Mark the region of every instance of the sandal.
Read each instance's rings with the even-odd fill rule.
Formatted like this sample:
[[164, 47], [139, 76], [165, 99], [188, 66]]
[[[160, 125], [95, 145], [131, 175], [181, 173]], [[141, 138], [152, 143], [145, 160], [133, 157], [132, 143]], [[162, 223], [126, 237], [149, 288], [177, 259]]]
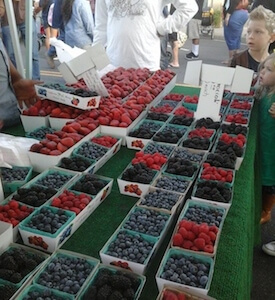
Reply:
[[179, 65], [174, 65], [170, 63], [169, 66], [170, 67], [175, 68], [179, 68]]

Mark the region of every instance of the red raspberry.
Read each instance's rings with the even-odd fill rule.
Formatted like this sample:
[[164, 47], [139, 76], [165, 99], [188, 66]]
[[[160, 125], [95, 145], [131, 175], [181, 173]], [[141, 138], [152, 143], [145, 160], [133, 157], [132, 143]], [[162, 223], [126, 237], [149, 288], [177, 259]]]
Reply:
[[206, 244], [209, 244], [211, 240], [210, 236], [207, 234], [203, 232], [201, 232], [198, 237], [201, 238], [203, 238], [204, 239]]
[[205, 240], [202, 238], [197, 238], [194, 240], [194, 244], [199, 250], [203, 250], [205, 247]]
[[178, 229], [178, 233], [182, 235], [181, 236], [183, 237], [183, 239], [187, 238], [188, 234], [188, 231], [183, 227], [182, 227]]
[[213, 253], [214, 252], [214, 248], [213, 245], [205, 245], [204, 250], [203, 248], [204, 252], [210, 253]]
[[184, 227], [187, 231], [188, 229], [188, 231], [192, 229], [194, 223], [191, 221], [185, 220], [181, 220], [179, 223], [179, 227]]
[[176, 294], [171, 291], [165, 290], [163, 294], [163, 300], [178, 300], [178, 298]]
[[193, 233], [197, 236], [198, 236], [199, 232], [199, 225], [198, 224], [194, 224], [192, 228]]
[[212, 231], [208, 231], [210, 232], [208, 234], [211, 240], [211, 241], [215, 242], [216, 238], [216, 234]]
[[185, 249], [189, 249], [194, 245], [192, 241], [188, 240], [184, 240], [182, 244], [182, 247]]
[[79, 214], [81, 210], [79, 208], [75, 207], [70, 207], [70, 209], [68, 209], [76, 213], [77, 216]]
[[201, 223], [199, 227], [199, 232], [201, 232], [208, 233], [209, 231], [209, 227], [207, 223]]
[[57, 197], [53, 199], [51, 205], [52, 206], [57, 207], [61, 207], [61, 200]]
[[178, 295], [178, 300], [187, 300], [186, 296], [184, 294], [180, 293]]
[[188, 231], [187, 234], [188, 234], [187, 237], [188, 240], [193, 241], [195, 240], [196, 236], [193, 232], [194, 231]]
[[217, 226], [213, 225], [209, 227], [209, 230], [212, 231], [217, 234], [219, 230]]
[[183, 241], [183, 236], [182, 238], [181, 234], [177, 233], [173, 236], [173, 246], [176, 246], [180, 247], [182, 245]]
[[14, 200], [10, 200], [8, 203], [9, 207], [12, 209], [17, 209], [19, 207], [19, 203], [18, 202]]

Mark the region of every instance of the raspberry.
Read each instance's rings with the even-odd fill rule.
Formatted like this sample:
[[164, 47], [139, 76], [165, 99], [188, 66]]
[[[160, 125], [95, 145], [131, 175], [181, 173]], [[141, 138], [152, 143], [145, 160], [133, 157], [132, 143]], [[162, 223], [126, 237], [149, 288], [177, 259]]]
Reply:
[[209, 244], [211, 240], [210, 236], [207, 234], [203, 232], [201, 232], [198, 237], [204, 239], [206, 244]]
[[217, 234], [219, 229], [218, 228], [217, 226], [213, 225], [209, 227], [209, 230], [212, 231]]
[[188, 231], [192, 230], [193, 225], [194, 223], [190, 221], [186, 220], [181, 220], [179, 223], [179, 227], [183, 227]]
[[180, 293], [176, 296], [178, 296], [178, 300], [187, 300], [186, 296], [184, 294]]
[[208, 234], [212, 242], [213, 240], [213, 243], [216, 239], [216, 235], [213, 231], [209, 231], [209, 233]]
[[186, 249], [189, 249], [194, 245], [192, 241], [188, 240], [184, 240], [182, 244], [182, 247]]
[[196, 237], [196, 236], [192, 231], [188, 231], [187, 234], [187, 239], [191, 241], [194, 241]]
[[178, 246], [180, 247], [182, 245], [183, 241], [183, 236], [182, 238], [181, 234], [177, 233], [173, 236], [173, 246]]
[[209, 231], [209, 227], [207, 223], [201, 223], [199, 227], [199, 232], [201, 232], [208, 233]]
[[18, 202], [14, 200], [10, 200], [8, 204], [11, 209], [17, 209], [19, 207], [19, 203]]
[[187, 238], [188, 234], [188, 231], [183, 227], [182, 227], [178, 229], [178, 233], [184, 238]]
[[197, 237], [199, 233], [199, 225], [198, 224], [194, 224], [192, 228], [192, 231]]
[[56, 207], [60, 207], [61, 205], [61, 200], [60, 199], [56, 197], [56, 198], [53, 199], [51, 205]]
[[76, 213], [77, 216], [79, 214], [81, 210], [79, 208], [75, 207], [70, 207], [70, 209], [68, 209]]
[[204, 250], [203, 248], [204, 252], [210, 253], [213, 253], [214, 252], [214, 248], [213, 245], [212, 245], [208, 244], [210, 245], [205, 245]]
[[194, 241], [194, 245], [200, 250], [204, 250], [205, 246], [205, 240], [202, 238], [196, 238]]

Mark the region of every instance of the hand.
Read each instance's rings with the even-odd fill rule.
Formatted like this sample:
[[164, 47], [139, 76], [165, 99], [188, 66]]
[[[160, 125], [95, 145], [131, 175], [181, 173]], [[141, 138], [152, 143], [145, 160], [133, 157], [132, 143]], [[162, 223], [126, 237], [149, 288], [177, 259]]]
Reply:
[[14, 85], [13, 86], [17, 100], [21, 109], [23, 108], [23, 102], [25, 103], [27, 107], [28, 107], [32, 105], [39, 99], [40, 99], [37, 95], [34, 86], [35, 84], [39, 84], [43, 83], [43, 82], [36, 80], [21, 79], [12, 84]]
[[270, 114], [272, 118], [275, 118], [275, 103], [273, 103], [270, 108], [269, 111]]

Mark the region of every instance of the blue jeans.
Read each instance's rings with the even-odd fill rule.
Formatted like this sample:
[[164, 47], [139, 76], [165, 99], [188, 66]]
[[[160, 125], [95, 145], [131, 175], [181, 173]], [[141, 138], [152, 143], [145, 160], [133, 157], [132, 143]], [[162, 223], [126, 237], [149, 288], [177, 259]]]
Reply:
[[230, 17], [228, 24], [228, 26], [224, 26], [224, 36], [227, 46], [229, 50], [236, 50], [240, 49], [241, 39], [241, 37], [244, 25], [248, 19], [248, 15], [249, 15], [247, 10], [241, 10], [243, 9], [239, 10], [235, 10]]
[[[33, 22], [33, 34], [32, 38], [33, 38], [32, 59], [33, 60], [32, 67], [32, 79], [36, 80], [40, 80], [40, 75], [39, 56], [38, 51], [37, 32], [35, 22], [34, 20]], [[7, 51], [8, 55], [10, 59], [16, 68], [16, 62], [15, 55], [12, 43], [9, 26], [2, 26], [2, 39]], [[25, 23], [23, 23], [16, 26], [20, 32], [25, 45], [25, 38], [26, 34]]]

